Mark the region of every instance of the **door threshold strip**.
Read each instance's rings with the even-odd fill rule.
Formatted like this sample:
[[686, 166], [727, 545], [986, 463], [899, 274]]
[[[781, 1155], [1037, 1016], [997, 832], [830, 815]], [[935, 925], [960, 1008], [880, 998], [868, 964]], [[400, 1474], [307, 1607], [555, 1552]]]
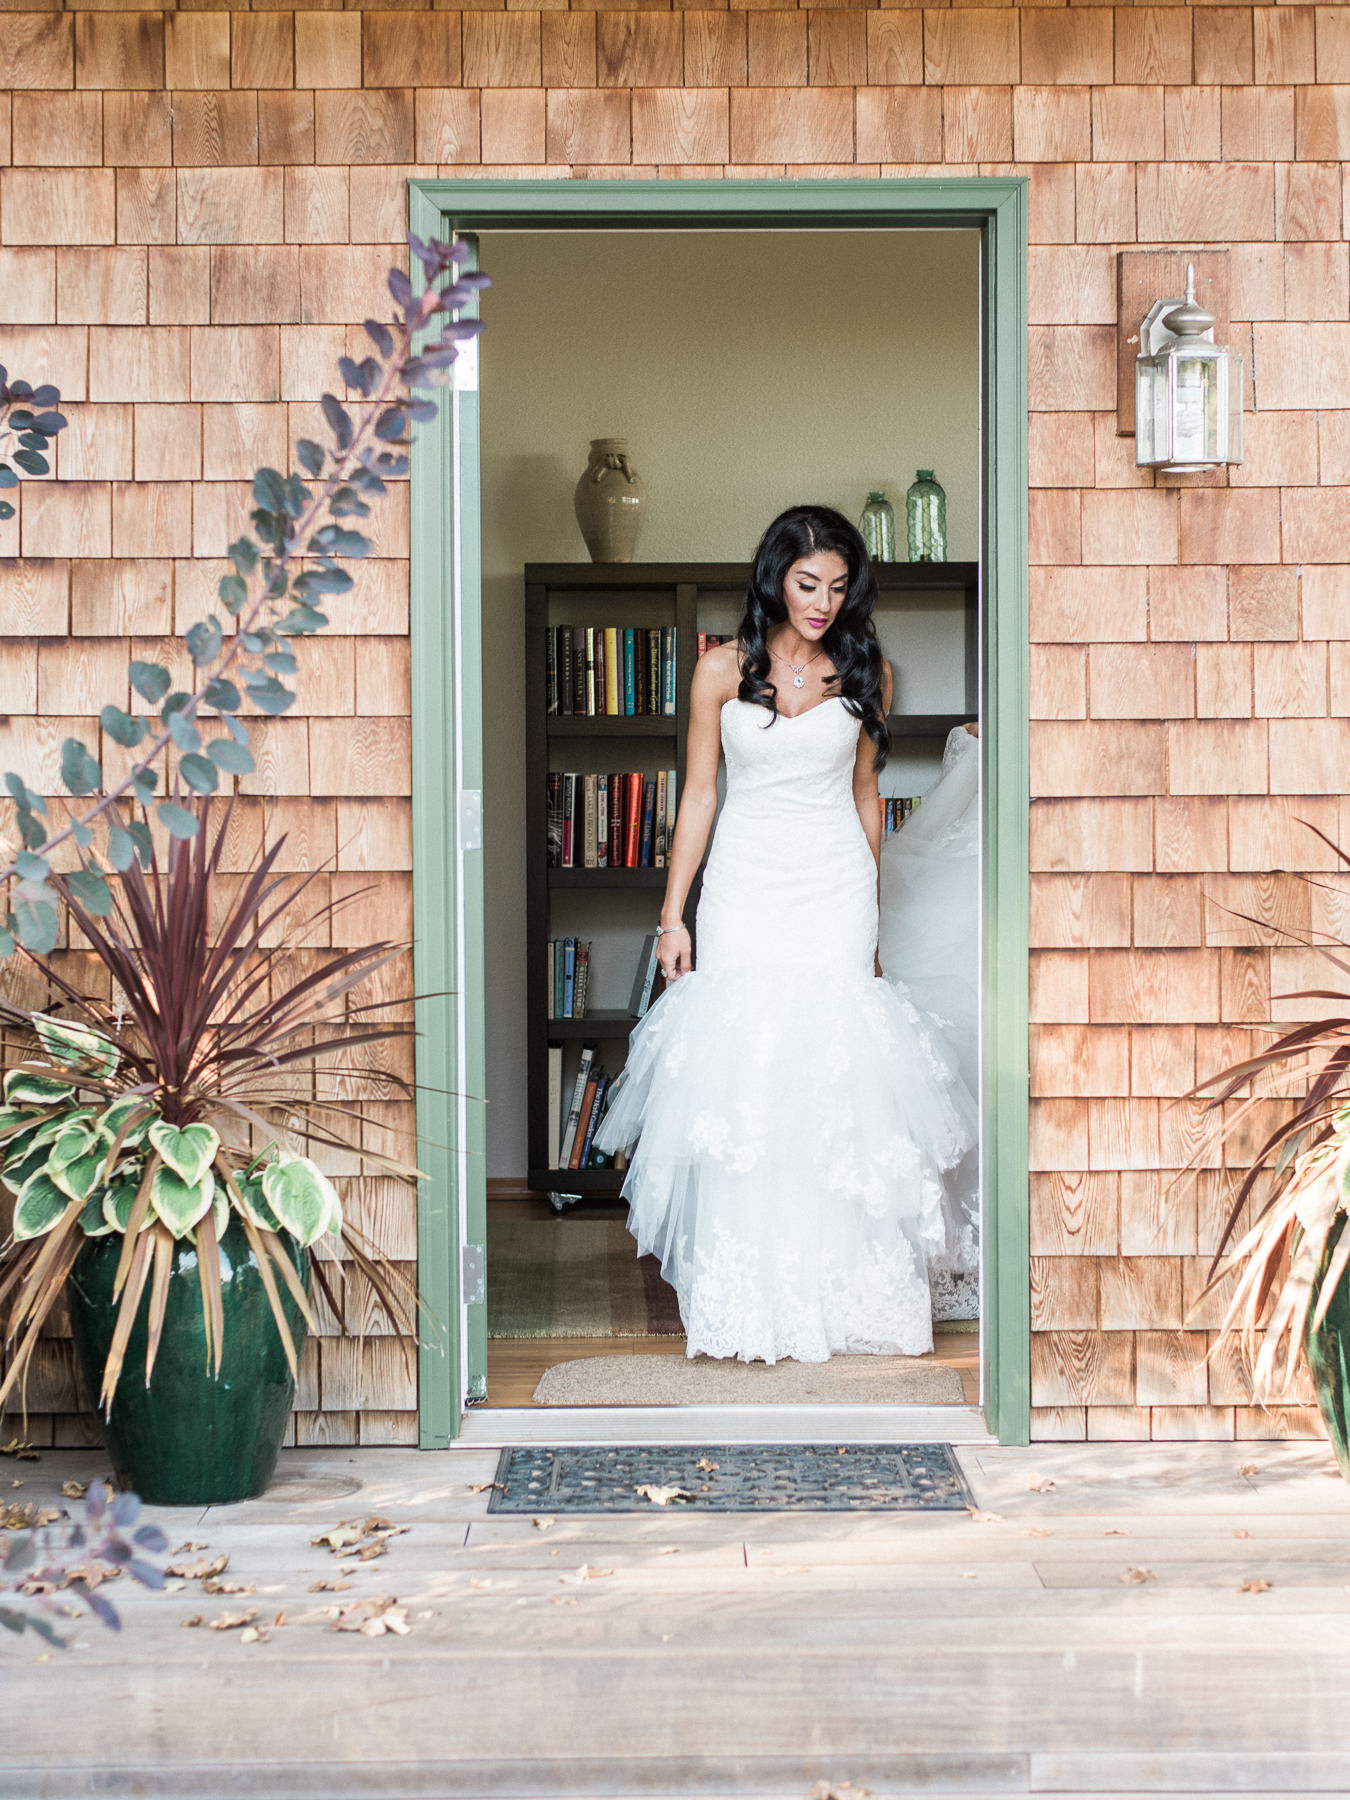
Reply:
[[694, 1444], [713, 1442], [724, 1444], [901, 1443], [988, 1445], [996, 1443], [979, 1408], [970, 1406], [756, 1406], [656, 1407], [576, 1407], [481, 1408], [465, 1411], [457, 1445], [486, 1448], [519, 1445]]

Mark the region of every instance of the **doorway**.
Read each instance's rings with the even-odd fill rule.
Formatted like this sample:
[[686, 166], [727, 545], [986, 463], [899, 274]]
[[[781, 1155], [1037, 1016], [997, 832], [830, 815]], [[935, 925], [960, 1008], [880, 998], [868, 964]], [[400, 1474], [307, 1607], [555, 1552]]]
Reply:
[[[422, 234], [473, 233], [548, 233], [539, 251], [559, 232], [727, 232], [725, 256], [751, 232], [923, 231], [912, 251], [941, 231], [979, 233], [978, 286], [982, 313], [980, 423], [983, 468], [964, 509], [984, 587], [979, 707], [984, 722], [983, 1185], [985, 1197], [981, 1394], [990, 1424], [1006, 1442], [1025, 1438], [1027, 1397], [1026, 1179], [1026, 779], [1024, 183], [975, 181], [818, 183], [413, 183], [413, 228]], [[462, 1399], [482, 1398], [489, 1363], [482, 1249], [486, 1235], [485, 1031], [484, 887], [477, 818], [483, 784], [482, 598], [493, 579], [481, 530], [477, 366], [466, 361], [449, 404], [416, 445], [413, 471], [414, 867], [419, 994], [454, 991], [419, 1003], [419, 1129], [429, 1181], [423, 1195], [420, 1263], [423, 1291], [446, 1328], [446, 1344], [426, 1346], [421, 1361], [423, 1444], [445, 1443], [457, 1433]], [[901, 755], [894, 777], [920, 785]], [[640, 546], [643, 562], [668, 546]]]

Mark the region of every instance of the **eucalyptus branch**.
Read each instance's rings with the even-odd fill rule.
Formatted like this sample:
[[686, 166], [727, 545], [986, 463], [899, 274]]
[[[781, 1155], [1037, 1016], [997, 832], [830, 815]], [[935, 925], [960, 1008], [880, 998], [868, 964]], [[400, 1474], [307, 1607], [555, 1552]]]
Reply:
[[[403, 271], [392, 268], [387, 281], [397, 310], [391, 326], [369, 318], [363, 327], [379, 354], [337, 364], [344, 383], [362, 400], [355, 419], [332, 393], [321, 397], [333, 447], [302, 439], [295, 447], [304, 475], [260, 468], [253, 479], [252, 532], [228, 547], [233, 570], [219, 582], [219, 603], [236, 624], [228, 637], [216, 611], [184, 632], [188, 654], [203, 678], [192, 692], [174, 690], [170, 671], [157, 662], [130, 662], [129, 687], [159, 712], [157, 725], [110, 703], [100, 713], [101, 729], [115, 744], [139, 752], [126, 774], [60, 830], [48, 828], [46, 803], [14, 772], [4, 775], [15, 809], [21, 847], [0, 870], [11, 904], [0, 915], [0, 957], [23, 948], [42, 955], [57, 942], [59, 892], [52, 884], [51, 855], [73, 840], [82, 866], [61, 876], [61, 884], [98, 918], [107, 915], [113, 900], [104, 872], [151, 864], [151, 817], [172, 837], [190, 838], [200, 829], [196, 811], [180, 804], [184, 787], [201, 796], [216, 792], [222, 778], [248, 774], [254, 766], [247, 727], [238, 716], [246, 702], [270, 717], [287, 711], [296, 697], [284, 681], [299, 670], [288, 640], [321, 631], [330, 621], [318, 603], [351, 590], [355, 582], [342, 563], [366, 556], [371, 542], [342, 520], [365, 518], [390, 481], [407, 474], [410, 425], [436, 415], [436, 404], [415, 391], [447, 384], [460, 342], [479, 331], [478, 321], [461, 317], [487, 278], [458, 272], [466, 247], [408, 237], [426, 280], [420, 297]], [[95, 795], [103, 782], [100, 764], [76, 737], [62, 744], [61, 782], [77, 799]], [[173, 791], [157, 798], [156, 762], [171, 749], [179, 754]], [[107, 830], [102, 863], [90, 856], [96, 823]], [[198, 724], [223, 724], [225, 733], [203, 743]], [[439, 333], [419, 349], [417, 340], [439, 320]], [[122, 814], [127, 800], [141, 807], [142, 818]], [[30, 412], [20, 417], [39, 430], [45, 423]]]

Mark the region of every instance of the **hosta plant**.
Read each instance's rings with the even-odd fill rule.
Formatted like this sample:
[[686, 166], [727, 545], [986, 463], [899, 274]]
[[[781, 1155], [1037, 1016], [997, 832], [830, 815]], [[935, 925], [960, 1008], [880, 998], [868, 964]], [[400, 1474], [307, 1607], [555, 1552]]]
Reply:
[[148, 1293], [145, 1381], [154, 1373], [176, 1246], [194, 1245], [208, 1356], [219, 1371], [222, 1343], [221, 1240], [232, 1218], [239, 1220], [257, 1263], [293, 1376], [297, 1355], [281, 1298], [284, 1291], [313, 1328], [313, 1309], [285, 1240], [306, 1249], [314, 1282], [343, 1321], [343, 1266], [355, 1266], [400, 1334], [415, 1326], [415, 1293], [344, 1215], [337, 1189], [320, 1164], [335, 1150], [384, 1172], [415, 1180], [415, 1168], [359, 1146], [356, 1111], [342, 1098], [354, 1076], [376, 1097], [408, 1098], [412, 1089], [400, 1075], [353, 1063], [354, 1049], [410, 1035], [412, 1028], [350, 1003], [354, 990], [400, 952], [391, 942], [336, 953], [291, 980], [267, 948], [288, 918], [297, 936], [334, 910], [327, 901], [295, 923], [314, 875], [277, 875], [281, 839], [243, 877], [222, 880], [220, 866], [231, 806], [188, 798], [198, 830], [170, 841], [164, 861], [153, 838], [147, 866], [104, 871], [111, 905], [96, 916], [60, 874], [49, 877], [110, 982], [112, 1001], [81, 991], [51, 961], [29, 955], [57, 999], [45, 1013], [0, 1005], [6, 1048], [0, 1128], [0, 1178], [13, 1196], [12, 1240], [0, 1254], [0, 1339], [10, 1354], [0, 1407], [22, 1380], [35, 1344], [88, 1239], [116, 1234], [122, 1240], [113, 1289], [119, 1310], [98, 1399], [106, 1414], [112, 1404], [133, 1325]]

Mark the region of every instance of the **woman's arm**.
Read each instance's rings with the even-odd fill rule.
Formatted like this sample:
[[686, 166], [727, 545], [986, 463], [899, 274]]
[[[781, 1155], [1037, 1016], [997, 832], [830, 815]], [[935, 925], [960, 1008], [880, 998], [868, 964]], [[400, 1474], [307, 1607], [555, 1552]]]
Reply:
[[677, 797], [676, 827], [670, 849], [666, 890], [660, 918], [663, 930], [658, 942], [658, 962], [669, 982], [693, 970], [692, 941], [682, 919], [692, 882], [704, 856], [717, 807], [717, 776], [720, 757], [720, 716], [723, 703], [734, 696], [739, 684], [739, 648], [734, 642], [709, 651], [697, 661], [690, 689], [690, 716], [683, 792]]

